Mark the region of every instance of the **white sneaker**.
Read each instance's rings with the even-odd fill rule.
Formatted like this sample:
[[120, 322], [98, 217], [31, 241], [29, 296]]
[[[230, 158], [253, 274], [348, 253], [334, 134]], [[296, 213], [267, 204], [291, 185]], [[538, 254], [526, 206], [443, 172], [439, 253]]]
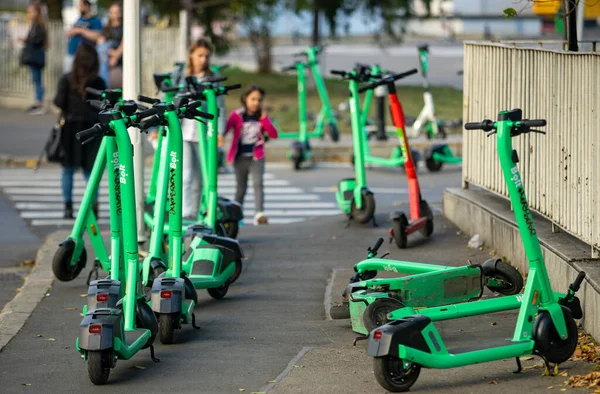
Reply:
[[259, 212], [255, 214], [254, 219], [254, 225], [267, 224], [268, 224], [268, 219], [264, 214], [263, 212]]

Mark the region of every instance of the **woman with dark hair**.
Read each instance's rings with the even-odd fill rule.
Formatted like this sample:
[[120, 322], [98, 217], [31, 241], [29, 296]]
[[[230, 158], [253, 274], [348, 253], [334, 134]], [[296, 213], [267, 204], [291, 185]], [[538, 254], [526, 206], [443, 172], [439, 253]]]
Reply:
[[122, 64], [123, 44], [122, 40], [123, 34], [123, 22], [122, 9], [119, 3], [114, 2], [109, 8], [108, 21], [103, 30], [102, 34], [97, 41], [99, 54], [101, 54], [102, 61], [101, 68], [101, 75], [108, 83], [111, 89], [122, 89]]
[[45, 52], [48, 46], [48, 38], [47, 31], [40, 5], [36, 3], [32, 3], [27, 8], [27, 20], [31, 23], [31, 27], [26, 38], [23, 40], [24, 46], [21, 59], [21, 63], [29, 67], [31, 72], [32, 78], [35, 88], [35, 102], [26, 112], [32, 115], [39, 115], [44, 113], [43, 103], [44, 93], [44, 89], [42, 81], [42, 72], [45, 65]]
[[[86, 103], [87, 98], [86, 87], [102, 90], [106, 88], [104, 81], [98, 76], [99, 68], [99, 62], [97, 52], [92, 45], [81, 43], [75, 55], [71, 72], [63, 75], [60, 79], [54, 104], [62, 110], [62, 114], [65, 120], [61, 137], [61, 144], [65, 154], [62, 166], [62, 175], [61, 179], [63, 198], [65, 204], [64, 219], [71, 219], [73, 215], [72, 193], [73, 187], [73, 175], [81, 167], [86, 180], [88, 180], [101, 142], [97, 139], [84, 145], [76, 139], [76, 132], [92, 127], [98, 120], [97, 111]], [[97, 200], [93, 205], [93, 209], [97, 217], [98, 209]]]

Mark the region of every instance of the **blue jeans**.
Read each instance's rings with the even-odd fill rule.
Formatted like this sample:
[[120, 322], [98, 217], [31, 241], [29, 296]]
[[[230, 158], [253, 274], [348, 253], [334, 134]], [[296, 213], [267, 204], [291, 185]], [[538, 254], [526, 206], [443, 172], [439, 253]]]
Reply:
[[109, 84], [110, 80], [109, 76], [108, 51], [111, 47], [110, 40], [96, 46], [97, 51], [99, 58], [99, 74], [106, 84], [107, 88], [110, 88]]
[[42, 69], [37, 67], [30, 66], [31, 76], [32, 74], [32, 80], [34, 84], [35, 88], [35, 93], [36, 103], [43, 103], [44, 92], [44, 88], [42, 84]]
[[[79, 168], [71, 167], [63, 167], [62, 169], [61, 180], [63, 199], [65, 203], [72, 203], [73, 179], [74, 174]], [[84, 170], [83, 172], [86, 182], [88, 181], [91, 174], [91, 171]], [[97, 200], [98, 193], [96, 191], [96, 195], [94, 196], [94, 200]]]

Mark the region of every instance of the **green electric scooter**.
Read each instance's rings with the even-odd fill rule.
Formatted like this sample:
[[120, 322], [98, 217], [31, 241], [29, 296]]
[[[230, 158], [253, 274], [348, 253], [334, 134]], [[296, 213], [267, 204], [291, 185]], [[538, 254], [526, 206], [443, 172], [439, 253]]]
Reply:
[[[154, 224], [159, 228], [163, 227], [167, 213], [169, 217], [169, 245], [168, 270], [153, 280], [150, 300], [150, 304], [159, 321], [159, 336], [162, 344], [173, 344], [174, 331], [181, 328], [182, 324], [191, 324], [196, 329], [194, 308], [198, 301], [196, 291], [192, 282], [182, 271], [182, 246], [183, 242], [182, 223], [182, 162], [183, 142], [181, 130], [170, 126], [163, 129], [167, 131], [167, 147], [161, 154], [157, 197], [154, 207]], [[194, 119], [198, 117], [209, 119], [214, 115], [201, 112], [195, 108], [201, 105], [200, 101], [190, 103], [175, 99], [180, 106], [176, 108], [174, 104], [163, 102], [154, 103], [155, 116], [161, 119], [168, 125], [178, 122], [179, 117]], [[156, 271], [158, 267], [166, 267], [163, 261], [162, 234], [158, 232], [152, 232], [148, 254], [143, 263], [143, 282], [147, 283], [149, 274]], [[140, 122], [142, 131], [155, 124], [154, 120]], [[148, 98], [141, 96], [142, 101], [149, 102]]]
[[353, 219], [359, 223], [364, 224], [372, 220], [376, 226], [374, 215], [375, 209], [375, 199], [373, 193], [367, 188], [364, 153], [364, 146], [365, 141], [361, 126], [360, 99], [358, 91], [360, 82], [369, 82], [371, 78], [368, 67], [360, 66], [349, 72], [337, 70], [332, 70], [331, 73], [349, 81], [349, 89], [350, 95], [349, 102], [350, 106], [353, 144], [353, 150], [355, 159], [354, 167], [355, 177], [340, 180], [336, 193], [336, 201], [340, 209], [348, 215], [349, 219]]
[[296, 61], [294, 65], [283, 68], [282, 71], [288, 71], [293, 70], [297, 72], [298, 109], [299, 127], [298, 140], [291, 143], [291, 150], [286, 153], [288, 159], [292, 161], [294, 170], [299, 170], [303, 162], [312, 162], [314, 165], [314, 159], [309, 140], [308, 133], [307, 112], [306, 93], [305, 70], [308, 66], [308, 64], [301, 61]]
[[[107, 272], [111, 269], [111, 258], [104, 242], [97, 223], [97, 218], [92, 208], [99, 189], [99, 185], [106, 169], [107, 163], [112, 166], [111, 173], [116, 177], [118, 172], [118, 153], [114, 135], [109, 135], [102, 139], [74, 224], [71, 233], [59, 246], [53, 258], [52, 266], [54, 275], [61, 281], [70, 281], [76, 278], [86, 265], [87, 259], [87, 253], [83, 236], [87, 231], [95, 256], [94, 266], [88, 277], [87, 283], [89, 284], [93, 274], [98, 272], [100, 268]], [[86, 92], [102, 100], [104, 106], [111, 107], [122, 102], [122, 90], [110, 90], [100, 91], [87, 87]], [[121, 242], [120, 238], [111, 238], [111, 249], [113, 253], [118, 253], [117, 249]], [[110, 218], [121, 216], [116, 211], [116, 204], [111, 204]], [[115, 187], [109, 186], [109, 199], [114, 200]], [[97, 108], [103, 107], [97, 103]], [[109, 175], [109, 182], [113, 181]]]
[[[403, 166], [405, 162], [405, 158], [400, 145], [396, 147], [388, 158], [374, 156], [371, 152], [369, 146], [369, 133], [366, 128], [368, 121], [368, 115], [375, 89], [367, 89], [364, 98], [361, 116], [361, 124], [364, 131], [364, 141], [363, 145], [364, 153], [364, 159], [366, 164], [372, 164], [383, 167], [393, 168]], [[395, 74], [389, 71], [381, 69], [378, 65], [369, 66], [362, 64], [356, 66], [370, 67], [371, 82], [378, 81], [382, 78]], [[419, 151], [415, 149], [411, 149], [411, 155], [414, 161], [418, 163], [420, 156]], [[397, 134], [400, 142], [404, 139], [399, 133], [398, 127], [396, 127]], [[354, 165], [354, 154], [351, 154], [351, 161]], [[405, 132], [405, 126], [402, 125], [403, 132]], [[418, 72], [415, 68], [413, 74]]]
[[[512, 137], [531, 132], [541, 132], [531, 128], [547, 125], [545, 120], [522, 120], [522, 110], [500, 111], [497, 121], [485, 120], [481, 122], [464, 124], [467, 130], [481, 130], [489, 132], [488, 136], [497, 133], [497, 143], [498, 155], [528, 260], [529, 270], [527, 283], [523, 294], [459, 304], [418, 310], [408, 307], [397, 310], [387, 316], [394, 321], [373, 330], [369, 335], [368, 354], [374, 358], [374, 373], [379, 384], [388, 391], [397, 392], [408, 391], [418, 378], [422, 367], [440, 369], [452, 368], [515, 357], [517, 364], [517, 372], [521, 371], [520, 356], [535, 355], [542, 357], [548, 369], [550, 363], [560, 363], [569, 359], [576, 349], [578, 337], [577, 326], [575, 320], [583, 317], [580, 301], [575, 295], [585, 277], [585, 272], [580, 272], [566, 295], [553, 292], [519, 171], [516, 165], [518, 156], [512, 145]], [[503, 338], [477, 346], [455, 349], [447, 348], [432, 322], [491, 313], [516, 309], [520, 310], [512, 338]]]
[[[423, 77], [424, 97], [424, 106], [417, 118], [412, 126], [412, 135], [415, 136], [425, 133], [428, 139], [439, 138], [445, 139], [447, 136], [443, 123], [436, 117], [433, 97], [429, 89], [429, 84], [427, 76], [428, 70], [428, 61], [429, 45], [423, 45], [418, 48], [421, 69], [421, 73]], [[447, 144], [436, 144], [426, 149], [424, 153], [424, 158], [426, 166], [430, 172], [436, 172], [441, 170], [444, 163], [448, 163], [457, 164], [462, 163], [462, 158], [454, 155]]]
[[113, 208], [117, 216], [111, 218], [111, 232], [122, 232], [122, 256], [115, 256], [120, 249], [116, 244], [112, 251], [113, 255], [110, 273], [110, 278], [119, 290], [118, 297], [123, 296], [115, 307], [90, 309], [86, 308], [76, 343], [77, 350], [88, 363], [88, 374], [92, 383], [99, 385], [107, 382], [111, 368], [115, 367], [118, 359], [131, 359], [140, 349], [150, 348], [152, 360], [159, 361], [154, 356], [153, 342], [158, 331], [158, 323], [155, 315], [142, 294], [138, 291], [139, 287], [138, 251], [133, 160], [133, 148], [127, 129], [145, 115], [135, 115], [138, 106], [133, 102], [124, 102], [118, 110], [107, 110], [99, 113], [100, 123], [91, 128], [78, 133], [77, 138], [85, 142], [94, 137], [114, 136], [118, 154], [118, 171], [112, 182], [115, 190], [115, 198], [110, 200], [111, 204], [118, 204]]
[[[316, 119], [315, 130], [307, 132], [306, 138], [324, 138], [326, 128], [332, 141], [337, 142], [339, 139], [339, 128], [331, 107], [325, 85], [319, 68], [318, 55], [325, 48], [321, 46], [311, 46], [305, 51], [294, 54], [293, 57], [305, 57], [306, 61], [301, 68], [297, 68], [299, 107], [302, 102], [306, 103], [306, 86], [304, 74], [305, 67], [308, 66], [313, 77], [322, 106], [319, 114]], [[273, 119], [273, 123], [278, 130], [279, 139], [300, 139], [301, 131], [296, 132], [284, 131], [277, 124]], [[299, 126], [307, 128], [307, 115], [305, 110], [303, 115], [299, 114]]]
[[[192, 238], [191, 244], [183, 256], [182, 270], [191, 281], [195, 289], [207, 289], [210, 296], [218, 300], [225, 296], [230, 286], [241, 275], [243, 253], [237, 241], [233, 239], [219, 236], [215, 234], [217, 210], [217, 133], [211, 128], [207, 128], [208, 151], [207, 155], [208, 169], [207, 178], [203, 181], [208, 185], [206, 219], [201, 223], [188, 226], [185, 235]], [[167, 117], [155, 115], [144, 121], [143, 126], [147, 128], [160, 125], [168, 127], [168, 135], [172, 138], [181, 134], [181, 127], [178, 119], [175, 115]], [[174, 99], [175, 107], [179, 106], [177, 102], [183, 100], [196, 99], [197, 93], [191, 92]], [[207, 263], [211, 264], [212, 268], [209, 274], [195, 272], [194, 268], [201, 267]], [[148, 278], [151, 265], [149, 261], [145, 261], [143, 268], [143, 279]], [[177, 249], [180, 253], [182, 245], [176, 242]], [[177, 140], [174, 144], [170, 146], [177, 146]], [[211, 117], [210, 113], [204, 116]]]

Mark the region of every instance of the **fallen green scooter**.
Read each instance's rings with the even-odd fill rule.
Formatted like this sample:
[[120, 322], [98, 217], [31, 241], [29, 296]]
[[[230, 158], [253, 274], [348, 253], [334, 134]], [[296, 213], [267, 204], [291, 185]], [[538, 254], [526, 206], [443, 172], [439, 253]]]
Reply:
[[[500, 163], [529, 265], [528, 280], [523, 294], [435, 308], [428, 308], [417, 311], [409, 307], [392, 312], [389, 317], [396, 319], [372, 331], [369, 335], [368, 354], [374, 358], [374, 375], [379, 384], [388, 391], [397, 392], [408, 391], [418, 378], [422, 367], [438, 369], [452, 368], [515, 357], [517, 364], [517, 372], [522, 371], [520, 357], [527, 355], [536, 355], [542, 358], [549, 370], [549, 363], [560, 363], [569, 359], [577, 348], [578, 330], [575, 320], [583, 317], [580, 301], [575, 295], [586, 275], [581, 270], [566, 295], [553, 292], [527, 200], [522, 179], [516, 165], [518, 156], [512, 145], [512, 137], [538, 131], [531, 128], [546, 126], [546, 120], [522, 120], [522, 110], [500, 111], [497, 121], [485, 120], [481, 122], [464, 124], [467, 130], [484, 130], [491, 135], [497, 133], [497, 146]], [[515, 309], [519, 310], [513, 337], [466, 348], [448, 349], [432, 322], [480, 315]]]
[[98, 385], [107, 383], [111, 369], [115, 367], [118, 359], [129, 359], [142, 349], [150, 348], [152, 360], [159, 361], [154, 356], [153, 342], [158, 331], [158, 323], [152, 309], [148, 306], [144, 297], [138, 291], [138, 253], [133, 162], [133, 149], [127, 128], [137, 122], [141, 116], [132, 115], [138, 107], [134, 102], [125, 102], [119, 110], [107, 110], [99, 113], [100, 123], [91, 128], [78, 133], [77, 138], [84, 141], [101, 136], [114, 135], [118, 152], [118, 199], [110, 200], [122, 204], [115, 210], [122, 213], [114, 221], [121, 219], [117, 229], [122, 232], [123, 256], [118, 258], [113, 257], [110, 273], [110, 279], [119, 283], [119, 288], [123, 296], [115, 308], [100, 308], [87, 310], [80, 325], [80, 331], [76, 343], [77, 350], [88, 363], [88, 374], [91, 382]]

